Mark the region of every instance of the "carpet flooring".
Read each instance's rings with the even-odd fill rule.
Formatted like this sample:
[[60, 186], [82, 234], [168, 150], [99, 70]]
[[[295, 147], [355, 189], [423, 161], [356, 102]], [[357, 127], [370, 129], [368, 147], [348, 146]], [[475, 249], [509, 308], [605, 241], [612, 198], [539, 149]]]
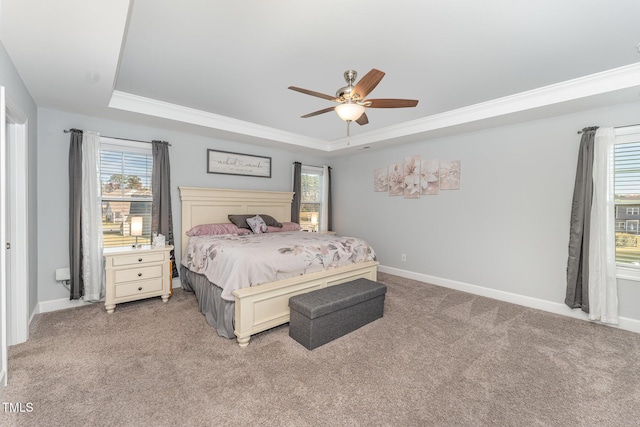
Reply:
[[[32, 322], [29, 341], [9, 348], [9, 384], [1, 395], [0, 422], [2, 426], [448, 426], [632, 426], [640, 424], [640, 335], [381, 273], [378, 280], [388, 286], [384, 317], [310, 352], [289, 337], [287, 324], [254, 336], [244, 350], [233, 340], [221, 339], [198, 312], [194, 295], [178, 288], [166, 305], [158, 298], [119, 305], [111, 316], [99, 304], [37, 315]], [[24, 412], [8, 411], [19, 403]]]

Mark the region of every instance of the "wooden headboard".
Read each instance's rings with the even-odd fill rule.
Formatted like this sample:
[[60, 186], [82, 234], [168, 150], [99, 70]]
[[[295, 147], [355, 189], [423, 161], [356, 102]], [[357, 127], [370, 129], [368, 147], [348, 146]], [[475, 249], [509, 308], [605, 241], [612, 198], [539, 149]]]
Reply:
[[182, 216], [181, 240], [182, 254], [185, 253], [188, 242], [186, 232], [196, 225], [216, 223], [228, 223], [228, 214], [267, 214], [282, 222], [289, 222], [291, 218], [291, 204], [294, 192], [284, 192], [226, 189], [187, 187], [179, 187], [182, 208], [181, 212]]

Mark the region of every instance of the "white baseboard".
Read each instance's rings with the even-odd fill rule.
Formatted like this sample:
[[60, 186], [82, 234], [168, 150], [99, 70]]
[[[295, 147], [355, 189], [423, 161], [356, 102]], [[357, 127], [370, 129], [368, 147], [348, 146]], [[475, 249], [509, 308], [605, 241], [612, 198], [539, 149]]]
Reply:
[[[39, 302], [36, 307], [29, 320], [29, 324], [36, 314], [49, 312], [82, 306], [89, 304], [104, 304], [104, 302], [89, 302], [81, 300], [70, 300], [67, 298], [61, 298], [63, 299], [58, 299]], [[181, 283], [179, 279], [173, 279], [173, 289], [181, 288]]]
[[[589, 321], [588, 315], [580, 310], [575, 309], [571, 309], [562, 302], [554, 302], [484, 287], [409, 271], [386, 266], [378, 265], [378, 271], [443, 287], [511, 303], [583, 320]], [[640, 333], [640, 320], [630, 318], [620, 317], [618, 325], [605, 325], [634, 332]]]
[[70, 300], [67, 298], [60, 299], [44, 301], [39, 302], [33, 315], [49, 312], [82, 306], [86, 305], [91, 303], [81, 300]]

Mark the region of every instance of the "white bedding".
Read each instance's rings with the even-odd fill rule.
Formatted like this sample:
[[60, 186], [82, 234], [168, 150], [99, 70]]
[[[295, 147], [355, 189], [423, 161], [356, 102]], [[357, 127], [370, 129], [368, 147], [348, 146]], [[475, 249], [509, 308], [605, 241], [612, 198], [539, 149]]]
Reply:
[[257, 285], [304, 274], [361, 262], [376, 260], [375, 251], [362, 239], [298, 231], [243, 235], [219, 235], [191, 237], [181, 263], [191, 271], [206, 276], [208, 280], [223, 289], [221, 297], [229, 302], [234, 300], [232, 292], [237, 289]]

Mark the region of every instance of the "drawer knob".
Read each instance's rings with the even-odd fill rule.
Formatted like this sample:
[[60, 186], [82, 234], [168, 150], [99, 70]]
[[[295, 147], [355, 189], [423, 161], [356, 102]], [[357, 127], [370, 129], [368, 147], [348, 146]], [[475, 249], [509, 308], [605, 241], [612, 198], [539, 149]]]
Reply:
[[141, 258], [139, 258], [138, 261], [141, 262], [144, 260]]
[[143, 288], [142, 287], [138, 287], [138, 291], [141, 291]]
[[142, 273], [138, 273], [138, 277], [141, 277], [142, 275]]

